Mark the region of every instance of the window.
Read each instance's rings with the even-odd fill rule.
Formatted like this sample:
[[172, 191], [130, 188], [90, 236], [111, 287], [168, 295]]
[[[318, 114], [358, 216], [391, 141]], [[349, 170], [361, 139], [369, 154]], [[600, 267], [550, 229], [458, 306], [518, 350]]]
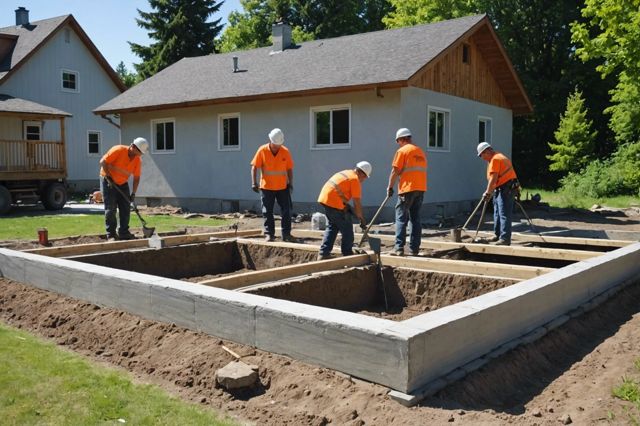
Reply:
[[171, 153], [175, 152], [175, 120], [171, 119], [160, 119], [156, 120], [151, 120], [153, 140], [152, 144], [154, 153]]
[[62, 70], [62, 90], [68, 92], [79, 92], [78, 86], [79, 88], [78, 80], [79, 80], [78, 76], [78, 72], [74, 71], [66, 70]]
[[38, 121], [23, 121], [23, 136], [25, 140], [32, 140], [36, 141], [41, 140], [42, 136], [42, 122]]
[[222, 114], [218, 116], [219, 135], [218, 140], [218, 150], [240, 150], [240, 114], [235, 113], [233, 114]]
[[101, 131], [93, 131], [89, 130], [87, 138], [88, 146], [88, 154], [91, 156], [99, 155], [101, 151], [100, 147], [101, 139]]
[[65, 28], [64, 33], [64, 40], [66, 44], [70, 43], [70, 32], [71, 32], [69, 28]]
[[466, 64], [470, 64], [470, 46], [467, 44], [463, 44], [462, 49], [462, 62]]
[[317, 149], [340, 148], [350, 148], [350, 105], [341, 105], [337, 106], [317, 107], [311, 108], [310, 121], [311, 119], [311, 149]]
[[492, 141], [492, 119], [487, 117], [478, 117], [478, 143], [482, 142], [486, 142], [491, 143]]
[[427, 148], [434, 150], [449, 150], [450, 116], [450, 111], [432, 107], [428, 107], [427, 122], [428, 131]]

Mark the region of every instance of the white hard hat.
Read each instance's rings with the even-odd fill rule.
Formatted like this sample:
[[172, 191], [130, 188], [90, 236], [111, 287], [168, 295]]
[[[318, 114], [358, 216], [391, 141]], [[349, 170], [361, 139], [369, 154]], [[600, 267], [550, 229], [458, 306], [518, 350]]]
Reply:
[[147, 153], [149, 148], [149, 144], [147, 140], [145, 138], [139, 137], [135, 139], [134, 138], [133, 145], [134, 145], [140, 150], [142, 154], [146, 154]]
[[372, 172], [372, 167], [370, 163], [366, 161], [361, 161], [356, 164], [356, 168], [357, 168], [363, 172], [369, 178]]
[[269, 140], [274, 144], [278, 145], [282, 145], [284, 142], [284, 135], [281, 129], [277, 128], [274, 128], [269, 134]]
[[396, 142], [399, 138], [406, 137], [411, 137], [411, 131], [407, 128], [401, 128], [397, 130], [396, 135]]
[[477, 154], [479, 158], [483, 152], [487, 149], [491, 148], [491, 146], [489, 143], [485, 142], [482, 142], [478, 144], [477, 149]]

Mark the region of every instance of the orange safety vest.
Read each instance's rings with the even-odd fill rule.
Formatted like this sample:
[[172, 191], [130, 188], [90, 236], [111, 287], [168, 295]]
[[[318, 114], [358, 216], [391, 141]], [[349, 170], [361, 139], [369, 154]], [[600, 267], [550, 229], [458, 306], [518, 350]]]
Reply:
[[349, 201], [353, 198], [361, 198], [361, 187], [357, 173], [353, 170], [344, 170], [333, 175], [324, 185], [317, 201], [323, 205], [341, 210], [345, 208]]
[[501, 153], [497, 153], [490, 159], [487, 169], [487, 180], [491, 180], [491, 174], [498, 173], [498, 178], [496, 182], [496, 188], [501, 186], [506, 183], [512, 180], [517, 178], [515, 171], [510, 160], [506, 156]]
[[401, 194], [413, 191], [427, 191], [427, 160], [426, 155], [423, 150], [414, 144], [408, 143], [397, 150], [393, 160], [392, 166], [396, 168], [400, 174], [398, 186], [398, 193]]
[[[141, 173], [141, 160], [140, 156], [136, 156], [132, 159], [129, 158], [128, 153], [128, 146], [124, 145], [116, 145], [109, 149], [107, 153], [101, 158], [101, 161], [105, 161], [108, 165], [114, 166], [127, 173], [112, 169], [110, 173], [112, 179], [117, 185], [121, 185], [128, 181], [130, 174], [135, 177], [139, 177]], [[100, 176], [106, 176], [106, 173], [101, 166]]]
[[261, 169], [260, 188], [267, 190], [282, 190], [287, 187], [288, 179], [287, 171], [293, 169], [293, 161], [289, 151], [285, 146], [280, 146], [279, 150], [276, 155], [272, 154], [268, 143], [259, 148], [251, 162], [251, 165]]

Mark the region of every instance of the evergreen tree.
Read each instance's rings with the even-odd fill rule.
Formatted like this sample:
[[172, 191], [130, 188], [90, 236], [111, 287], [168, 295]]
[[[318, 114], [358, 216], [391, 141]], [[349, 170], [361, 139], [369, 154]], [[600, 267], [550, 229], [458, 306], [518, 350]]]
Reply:
[[145, 79], [183, 58], [210, 54], [215, 52], [215, 46], [214, 41], [222, 29], [221, 18], [208, 22], [209, 17], [218, 12], [222, 3], [215, 0], [149, 0], [152, 12], [144, 12], [138, 9], [139, 19], [135, 19], [139, 27], [146, 29], [150, 38], [155, 41], [149, 47], [130, 42], [131, 50], [144, 61], [134, 65], [141, 79]]
[[587, 113], [584, 100], [580, 91], [576, 90], [568, 99], [565, 113], [561, 116], [559, 126], [554, 135], [557, 143], [548, 143], [554, 154], [546, 156], [551, 162], [548, 169], [552, 171], [571, 172], [578, 172], [591, 161], [594, 148], [597, 131], [592, 131], [592, 121], [587, 118]]
[[134, 73], [129, 71], [122, 60], [117, 66], [115, 70], [121, 80], [127, 88], [130, 88], [137, 83], [138, 76]]

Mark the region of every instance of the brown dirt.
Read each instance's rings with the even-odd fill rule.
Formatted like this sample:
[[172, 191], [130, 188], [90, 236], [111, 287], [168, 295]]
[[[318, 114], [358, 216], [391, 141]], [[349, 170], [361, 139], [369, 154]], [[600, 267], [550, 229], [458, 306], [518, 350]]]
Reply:
[[[639, 377], [632, 364], [640, 352], [640, 283], [625, 290], [599, 308], [571, 321], [534, 343], [514, 350], [413, 408], [406, 408], [389, 399], [384, 387], [355, 379], [336, 372], [187, 330], [174, 325], [150, 321], [116, 310], [97, 306], [26, 286], [6, 279], [0, 279], [0, 319], [7, 324], [30, 331], [95, 360], [108, 363], [130, 371], [141, 381], [156, 384], [183, 398], [227, 413], [244, 423], [266, 425], [322, 425], [326, 424], [373, 425], [476, 424], [497, 424], [556, 425], [560, 417], [569, 415], [574, 424], [605, 424], [609, 415], [614, 415], [613, 424], [627, 424], [626, 404], [611, 397], [611, 388], [619, 384], [622, 376]], [[222, 343], [243, 356], [243, 361], [260, 366], [260, 387], [252, 391], [232, 395], [213, 387], [215, 370], [233, 360], [221, 347]]]

